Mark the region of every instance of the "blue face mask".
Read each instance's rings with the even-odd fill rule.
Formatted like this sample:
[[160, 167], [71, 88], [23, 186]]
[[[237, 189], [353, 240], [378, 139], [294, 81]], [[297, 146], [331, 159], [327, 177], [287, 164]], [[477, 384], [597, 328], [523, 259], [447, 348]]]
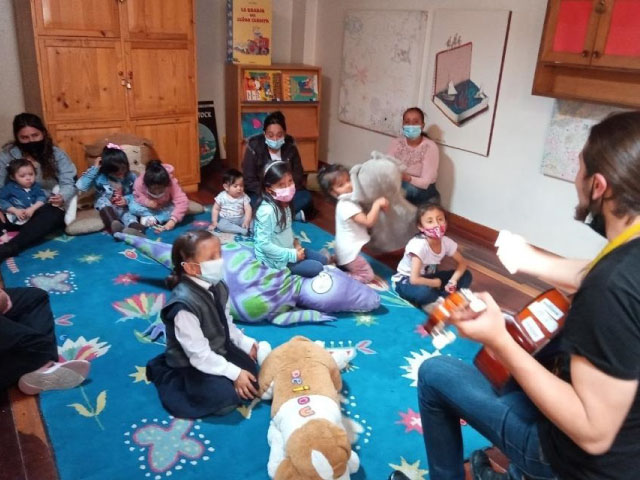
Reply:
[[268, 147], [273, 150], [278, 150], [284, 145], [285, 141], [283, 138], [276, 140], [268, 139], [270, 138], [265, 138], [265, 142]]
[[422, 131], [422, 127], [419, 125], [403, 125], [403, 133], [406, 138], [411, 139], [415, 139], [419, 137], [421, 135]]

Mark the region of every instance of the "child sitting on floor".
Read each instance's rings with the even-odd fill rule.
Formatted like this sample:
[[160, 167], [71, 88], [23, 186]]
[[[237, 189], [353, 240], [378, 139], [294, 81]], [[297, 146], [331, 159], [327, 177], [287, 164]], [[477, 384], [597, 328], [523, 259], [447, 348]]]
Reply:
[[277, 269], [288, 268], [293, 274], [308, 277], [314, 277], [320, 273], [328, 262], [328, 256], [312, 250], [303, 248], [294, 236], [292, 226], [292, 202], [295, 192], [295, 187], [290, 168], [286, 162], [279, 160], [267, 165], [263, 174], [262, 194], [258, 202], [255, 217], [255, 248], [256, 258], [269, 267]]
[[[401, 297], [418, 306], [423, 308], [434, 302], [441, 296], [445, 296], [459, 288], [467, 288], [471, 285], [472, 275], [466, 268], [466, 261], [458, 250], [456, 242], [445, 235], [447, 224], [444, 209], [436, 203], [428, 203], [418, 208], [417, 217], [417, 226], [420, 233], [410, 240], [405, 249], [404, 255], [398, 265], [397, 272], [392, 278], [396, 291]], [[457, 264], [456, 270], [438, 271], [437, 267], [445, 256], [452, 257]]]
[[248, 235], [252, 216], [252, 210], [249, 196], [244, 193], [244, 182], [242, 173], [235, 169], [228, 169], [223, 176], [223, 190], [215, 197], [211, 221], [210, 230], [217, 229], [222, 232]]
[[182, 418], [196, 418], [211, 415], [224, 415], [231, 412], [244, 400], [252, 400], [257, 393], [257, 365], [258, 345], [254, 339], [245, 335], [235, 325], [229, 312], [229, 289], [223, 281], [224, 267], [219, 239], [206, 230], [187, 232], [179, 236], [173, 245], [172, 252], [173, 273], [167, 280], [168, 286], [172, 288], [171, 296], [161, 312], [161, 318], [166, 327], [166, 351], [147, 362], [147, 378], [154, 383], [163, 406], [174, 416]]
[[112, 234], [121, 231], [130, 234], [144, 236], [145, 227], [139, 223], [137, 217], [129, 212], [125, 198], [132, 193], [136, 175], [130, 171], [128, 159], [125, 152], [116, 144], [108, 143], [94, 164], [76, 181], [76, 187], [81, 191], [87, 191], [93, 186], [96, 192], [95, 207], [98, 211], [107, 231]]
[[351, 277], [363, 283], [370, 283], [374, 278], [374, 273], [370, 265], [360, 253], [361, 249], [370, 239], [367, 229], [373, 227], [377, 221], [380, 211], [388, 209], [389, 203], [385, 197], [381, 197], [375, 200], [369, 212], [365, 213], [359, 204], [353, 201], [349, 197], [353, 190], [348, 170], [343, 165], [331, 164], [322, 168], [318, 174], [318, 183], [325, 194], [337, 200], [335, 215], [336, 219], [335, 240], [336, 263], [342, 269], [347, 271]]
[[0, 208], [6, 215], [8, 222], [4, 227], [8, 230], [17, 230], [32, 217], [36, 210], [45, 204], [47, 200], [47, 196], [45, 192], [35, 180], [36, 174], [34, 165], [27, 159], [20, 158], [12, 160], [7, 167], [7, 172], [10, 179], [0, 190]]
[[133, 190], [133, 195], [127, 197], [128, 208], [132, 214], [140, 217], [141, 224], [146, 227], [153, 227], [156, 232], [173, 229], [183, 218], [188, 208], [188, 198], [180, 186], [178, 181], [173, 175], [174, 167], [168, 164], [164, 164], [159, 160], [152, 160], [146, 166], [144, 176], [136, 178]]

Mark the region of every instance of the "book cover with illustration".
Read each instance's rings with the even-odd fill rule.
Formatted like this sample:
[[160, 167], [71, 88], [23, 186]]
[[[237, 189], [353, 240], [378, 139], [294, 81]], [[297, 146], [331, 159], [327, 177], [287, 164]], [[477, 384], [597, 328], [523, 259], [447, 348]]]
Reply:
[[272, 16], [272, 0], [227, 0], [227, 62], [256, 65], [271, 65]]
[[282, 84], [284, 99], [286, 101], [318, 101], [318, 80], [316, 74], [288, 74], [283, 74]]
[[278, 101], [282, 100], [282, 73], [277, 70], [267, 70], [263, 71], [253, 70], [245, 70], [243, 82], [244, 96], [244, 101], [260, 101], [265, 102]]
[[242, 138], [247, 139], [258, 134], [263, 133], [263, 124], [265, 119], [270, 112], [245, 112], [241, 114]]
[[476, 84], [471, 78], [472, 42], [436, 53], [434, 90], [432, 101], [454, 124], [459, 125], [483, 112], [487, 111], [489, 107], [489, 100], [483, 89]]

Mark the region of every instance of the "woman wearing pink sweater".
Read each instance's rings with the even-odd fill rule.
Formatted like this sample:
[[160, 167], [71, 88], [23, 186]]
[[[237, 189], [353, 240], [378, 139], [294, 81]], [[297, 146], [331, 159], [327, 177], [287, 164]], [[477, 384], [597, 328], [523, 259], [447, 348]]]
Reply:
[[173, 175], [174, 167], [168, 164], [162, 163], [158, 160], [152, 160], [147, 165], [144, 175], [137, 177], [134, 184], [133, 195], [128, 196], [127, 201], [130, 213], [140, 217], [140, 221], [144, 226], [153, 227], [156, 231], [171, 230], [183, 219], [188, 207], [188, 198], [181, 188], [177, 180]]
[[425, 126], [423, 111], [417, 107], [413, 107], [406, 110], [403, 115], [403, 136], [393, 140], [388, 153], [401, 162], [404, 166], [402, 186], [406, 193], [407, 200], [416, 205], [432, 202], [439, 203], [440, 197], [435, 184], [437, 177], [439, 161], [439, 154], [437, 145], [422, 132]]

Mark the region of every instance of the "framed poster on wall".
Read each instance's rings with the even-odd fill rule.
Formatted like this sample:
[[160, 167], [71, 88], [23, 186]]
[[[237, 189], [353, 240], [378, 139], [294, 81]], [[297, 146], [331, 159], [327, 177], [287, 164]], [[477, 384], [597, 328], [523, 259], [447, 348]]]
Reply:
[[422, 106], [427, 117], [428, 135], [438, 143], [485, 156], [489, 155], [493, 125], [496, 113], [501, 78], [511, 16], [511, 12], [506, 10], [457, 10], [441, 9], [435, 11], [428, 58], [424, 101]]

